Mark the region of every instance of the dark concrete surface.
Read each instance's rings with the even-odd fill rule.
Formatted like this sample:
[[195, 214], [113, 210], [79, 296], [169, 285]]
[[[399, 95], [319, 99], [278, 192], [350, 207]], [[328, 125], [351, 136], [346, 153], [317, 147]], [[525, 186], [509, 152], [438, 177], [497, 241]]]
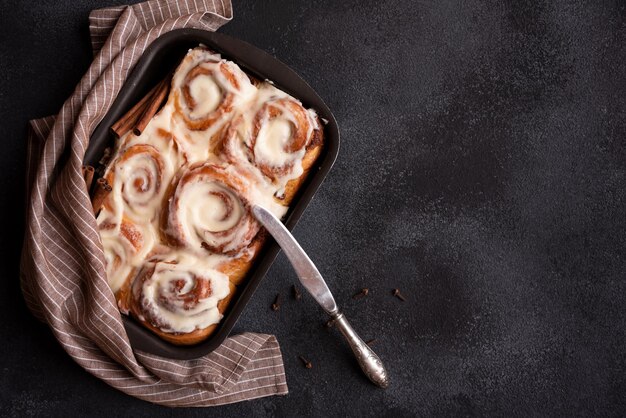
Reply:
[[[337, 299], [365, 339], [377, 338], [375, 347], [391, 373], [392, 385], [386, 392], [373, 387], [363, 377], [339, 336], [322, 327], [323, 315], [308, 296], [301, 304], [288, 300], [278, 314], [268, 309], [276, 292], [287, 293], [295, 275], [281, 255], [236, 328], [277, 334], [284, 354], [290, 394], [211, 409], [170, 410], [139, 401], [114, 390], [82, 370], [60, 348], [48, 330], [29, 316], [19, 293], [17, 263], [22, 238], [24, 142], [27, 119], [55, 113], [90, 63], [87, 12], [114, 2], [69, 0], [28, 2], [0, 2], [0, 81], [2, 150], [0, 154], [1, 211], [4, 227], [0, 242], [4, 270], [0, 295], [0, 416], [48, 415], [53, 416], [244, 416], [585, 415], [626, 415], [626, 142], [626, 6], [624, 2], [422, 1], [234, 1], [235, 17], [222, 31], [260, 46], [293, 67], [325, 98], [338, 119], [343, 141], [338, 161], [294, 233], [328, 279]], [[372, 290], [367, 298], [355, 301], [350, 296], [364, 286]], [[390, 295], [396, 286], [407, 296], [404, 304]], [[299, 353], [314, 362], [311, 371], [301, 367]]]

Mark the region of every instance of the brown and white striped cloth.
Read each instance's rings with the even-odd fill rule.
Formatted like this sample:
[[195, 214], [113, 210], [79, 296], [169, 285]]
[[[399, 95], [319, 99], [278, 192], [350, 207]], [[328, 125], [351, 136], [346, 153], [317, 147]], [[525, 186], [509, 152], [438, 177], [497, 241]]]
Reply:
[[275, 336], [247, 333], [228, 338], [223, 345], [205, 357], [189, 361], [175, 361], [136, 351], [130, 346], [112, 293], [106, 281], [104, 259], [96, 223], [81, 171], [83, 157], [91, 134], [111, 106], [125, 80], [144, 50], [159, 36], [174, 29], [186, 27], [215, 30], [233, 17], [230, 0], [154, 0], [139, 4], [96, 10], [89, 16], [91, 37], [95, 60], [57, 116], [32, 121], [28, 141], [27, 192], [27, 221], [21, 268], [21, 285], [27, 305], [36, 317], [49, 324], [55, 336], [70, 356], [87, 371], [125, 393], [155, 403], [171, 406], [207, 406], [288, 393], [281, 352]]

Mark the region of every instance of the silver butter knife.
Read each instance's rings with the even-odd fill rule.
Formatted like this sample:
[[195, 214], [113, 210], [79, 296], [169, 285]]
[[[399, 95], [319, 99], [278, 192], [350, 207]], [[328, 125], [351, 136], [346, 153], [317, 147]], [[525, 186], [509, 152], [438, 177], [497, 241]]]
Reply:
[[305, 252], [279, 219], [262, 207], [255, 205], [252, 209], [253, 214], [275, 239], [280, 246], [291, 263], [298, 276], [301, 283], [319, 304], [331, 317], [338, 328], [346, 339], [364, 373], [373, 383], [382, 388], [386, 388], [389, 384], [389, 378], [386, 370], [380, 359], [373, 351], [357, 334], [344, 315], [338, 308], [333, 296], [324, 280], [316, 267]]

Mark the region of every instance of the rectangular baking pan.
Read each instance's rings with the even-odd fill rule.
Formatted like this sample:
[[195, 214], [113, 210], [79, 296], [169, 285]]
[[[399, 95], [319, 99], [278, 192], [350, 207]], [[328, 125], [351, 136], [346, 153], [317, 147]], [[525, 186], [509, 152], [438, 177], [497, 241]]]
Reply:
[[[339, 132], [335, 118], [324, 102], [308, 84], [286, 65], [267, 53], [247, 43], [223, 34], [193, 29], [178, 29], [161, 36], [148, 47], [129, 76], [112, 106], [92, 135], [85, 156], [85, 163], [96, 167], [106, 147], [113, 145], [114, 141], [109, 128], [170, 71], [175, 69], [189, 49], [204, 44], [237, 64], [250, 74], [262, 80], [271, 80], [278, 87], [298, 99], [308, 108], [313, 108], [324, 121], [325, 140], [323, 150], [316, 163], [292, 204], [285, 220], [286, 228], [292, 230], [334, 163], [339, 149]], [[208, 339], [194, 346], [176, 346], [161, 339], [130, 317], [122, 316], [132, 347], [142, 351], [173, 359], [194, 359], [215, 350], [229, 334], [245, 307], [269, 269], [279, 251], [279, 246], [271, 238], [266, 244], [243, 284], [239, 287], [218, 328]]]

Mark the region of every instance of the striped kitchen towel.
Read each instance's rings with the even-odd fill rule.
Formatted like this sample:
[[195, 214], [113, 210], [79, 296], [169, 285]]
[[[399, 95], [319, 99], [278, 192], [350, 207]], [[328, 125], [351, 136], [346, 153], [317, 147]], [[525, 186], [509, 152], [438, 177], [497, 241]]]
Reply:
[[28, 306], [35, 316], [50, 325], [52, 332], [69, 355], [87, 371], [125, 393], [154, 403], [171, 406], [212, 406], [288, 392], [281, 353], [275, 336], [247, 333], [228, 338], [223, 345], [207, 356], [189, 361], [171, 360], [133, 350], [129, 343], [115, 300], [106, 280], [103, 253], [95, 220], [81, 171], [82, 161], [91, 133], [108, 111], [129, 73], [146, 48], [160, 35], [172, 30], [185, 27], [215, 30], [232, 18], [231, 0], [154, 0], [139, 4], [96, 10], [89, 16], [91, 40], [95, 57], [91, 66], [56, 116], [31, 121], [31, 130], [28, 140], [27, 193], [28, 198], [26, 232], [21, 264], [21, 286]]

